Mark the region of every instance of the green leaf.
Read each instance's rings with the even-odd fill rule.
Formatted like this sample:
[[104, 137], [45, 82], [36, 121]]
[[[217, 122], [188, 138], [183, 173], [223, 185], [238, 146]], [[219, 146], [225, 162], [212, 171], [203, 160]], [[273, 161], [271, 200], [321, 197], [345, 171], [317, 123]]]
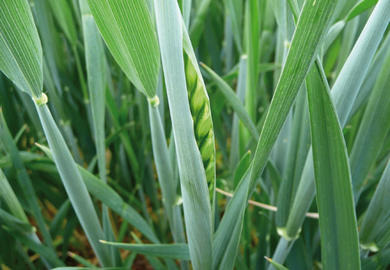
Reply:
[[388, 207], [390, 204], [390, 198], [388, 195], [390, 191], [390, 161], [388, 161], [387, 165], [383, 173], [374, 195], [370, 202], [369, 206], [364, 216], [359, 234], [361, 243], [365, 249], [369, 249], [374, 252], [386, 247], [390, 242], [390, 224], [389, 220], [390, 212], [390, 208]]
[[25, 233], [32, 234], [34, 231], [34, 227], [29, 224], [28, 222], [20, 220], [20, 219], [12, 215], [0, 208], [0, 218], [3, 229], [5, 227], [14, 233], [18, 232], [21, 233]]
[[245, 10], [245, 44], [245, 50], [248, 56], [247, 65], [246, 92], [245, 103], [245, 107], [250, 117], [254, 121], [256, 121], [257, 99], [258, 95], [257, 91], [258, 85], [258, 73], [259, 51], [260, 29], [259, 1], [255, 0], [246, 1]]
[[356, 3], [354, 7], [352, 8], [348, 14], [346, 19], [347, 21], [351, 20], [362, 13], [366, 11], [372, 7], [377, 4], [378, 0], [361, 0], [360, 2]]
[[83, 270], [87, 269], [106, 270], [123, 270], [123, 267], [93, 267], [95, 268], [87, 267], [56, 267], [58, 268], [53, 268], [53, 270]]
[[186, 79], [184, 70], [182, 24], [180, 11], [175, 0], [159, 1], [159, 0], [154, 1], [156, 16], [156, 20], [166, 86], [178, 163], [183, 203], [189, 250], [192, 264], [195, 269], [211, 269], [212, 252], [211, 235], [212, 228], [211, 224], [211, 209], [206, 177], [202, 162], [201, 156], [195, 140], [195, 135], [186, 87]]
[[111, 53], [130, 81], [142, 92], [150, 99], [155, 98], [160, 61], [158, 46], [156, 35], [146, 1], [142, 0], [112, 0], [102, 1], [88, 0], [89, 5], [98, 27]]
[[165, 135], [160, 115], [158, 109], [150, 105], [149, 108], [149, 114], [152, 142], [153, 151], [157, 172], [162, 194], [162, 199], [164, 206], [175, 242], [185, 242], [184, 230], [183, 225], [181, 211], [181, 206], [176, 204], [177, 196], [176, 190], [178, 182], [176, 180], [171, 164]]
[[71, 42], [72, 46], [76, 46], [78, 41], [75, 21], [72, 14], [72, 10], [68, 0], [56, 0], [54, 1], [49, 1], [50, 6], [51, 6], [54, 17], [57, 19], [58, 23], [64, 32], [68, 40]]
[[105, 91], [107, 86], [106, 81], [107, 76], [106, 69], [106, 63], [104, 51], [104, 46], [94, 20], [91, 14], [86, 0], [80, 0], [84, 38], [85, 54], [88, 79], [88, 86], [93, 123], [92, 123], [97, 154], [99, 171], [100, 178], [104, 181], [106, 181], [106, 170], [105, 147], [105, 134], [104, 130], [105, 116]]
[[[374, 54], [378, 47], [390, 19], [390, 13], [386, 12], [390, 7], [390, 1], [385, 1], [381, 0], [374, 10], [354, 46], [335, 83], [332, 88], [331, 93], [332, 99], [335, 105], [341, 126], [344, 127], [351, 113], [355, 99], [359, 92], [360, 87], [367, 74], [369, 65], [373, 58]], [[297, 237], [304, 220], [305, 214], [309, 209], [315, 194], [314, 176], [312, 154], [310, 150], [304, 167], [297, 191], [290, 213], [286, 228], [285, 236], [290, 239]]]
[[185, 260], [189, 260], [190, 258], [189, 252], [187, 244], [137, 244], [117, 243], [113, 242], [101, 241], [102, 243], [114, 246], [123, 249], [128, 250], [142, 254], [150, 256], [154, 256], [164, 258], [168, 258]]
[[20, 203], [15, 194], [6, 177], [1, 169], [0, 170], [0, 187], [1, 185], [0, 193], [0, 197], [5, 203], [8, 207], [11, 213], [17, 218], [22, 221], [26, 223], [28, 223], [28, 219]]
[[287, 270], [289, 269], [283, 266], [283, 265], [276, 262], [270, 258], [266, 257], [265, 258], [266, 260], [270, 262], [270, 264], [272, 264], [273, 265], [275, 269], [280, 270]]
[[281, 184], [277, 199], [277, 205], [278, 210], [276, 214], [276, 223], [278, 228], [282, 227], [286, 224], [289, 214], [290, 208], [295, 197], [301, 175], [302, 170], [304, 166], [307, 154], [310, 146], [309, 116], [306, 93], [306, 87], [303, 87], [298, 94], [291, 123], [291, 130], [288, 139], [287, 157], [286, 164], [286, 168], [283, 173]]
[[[151, 241], [155, 243], [160, 242], [149, 225], [136, 210], [126, 203], [123, 200], [111, 187], [85, 169], [78, 165], [78, 170], [83, 179], [88, 190], [91, 194], [101, 201], [119, 215], [136, 228], [142, 233]], [[52, 159], [52, 150], [42, 145], [38, 145], [41, 150], [44, 151], [47, 156]]]
[[[241, 231], [238, 226], [242, 228], [243, 214], [248, 197], [253, 188], [255, 181], [263, 170], [273, 146], [288, 114], [296, 96], [314, 59], [321, 40], [326, 34], [332, 17], [332, 13], [335, 5], [335, 1], [306, 1], [302, 10], [286, 61], [283, 69], [266, 117], [254, 157], [250, 170], [241, 181], [237, 189], [233, 198], [229, 203], [221, 223], [216, 233], [213, 246], [214, 250], [214, 266], [232, 268], [234, 259], [237, 252], [237, 246]], [[226, 264], [220, 265], [223, 255], [227, 259]], [[229, 248], [229, 241], [237, 242]], [[231, 236], [226, 239], [226, 235]]]
[[219, 90], [220, 90], [226, 99], [233, 108], [237, 115], [248, 130], [253, 138], [253, 139], [258, 140], [259, 136], [259, 132], [248, 114], [244, 106], [237, 96], [228, 84], [217, 74], [211, 69], [204, 64], [201, 65], [204, 69], [211, 77], [217, 85]]
[[57, 168], [66, 191], [81, 225], [84, 230], [93, 249], [98, 257], [100, 262], [103, 266], [111, 264], [107, 248], [102, 246], [98, 241], [104, 238], [104, 235], [101, 227], [94, 207], [85, 185], [68, 148], [47, 106], [48, 105], [39, 105], [35, 104], [47, 139]]
[[390, 113], [390, 100], [388, 91], [390, 84], [390, 51], [389, 49], [373, 90], [371, 94], [360, 125], [350, 156], [351, 168], [355, 199], [357, 201], [364, 184], [364, 180], [367, 176], [371, 168], [381, 151], [390, 127], [389, 117]]
[[321, 237], [321, 246], [322, 262], [325, 269], [360, 269], [360, 260], [356, 218], [355, 214], [350, 171], [348, 160], [348, 155], [342, 132], [335, 109], [331, 100], [325, 76], [320, 66], [315, 65], [308, 75], [307, 82], [308, 99], [310, 115], [314, 167], [316, 187], [316, 195], [319, 214], [319, 221]]
[[[22, 243], [30, 249], [44, 258], [43, 262], [47, 265], [48, 261], [52, 266], [60, 266], [64, 265], [56, 256], [56, 255], [51, 249], [40, 243], [39, 239], [36, 235], [28, 234], [28, 231], [15, 230], [18, 225], [26, 226], [27, 230], [27, 225], [33, 228], [27, 223], [20, 224], [20, 220], [12, 216], [8, 216], [9, 219], [5, 219], [4, 213], [2, 209], [0, 209], [0, 218], [1, 222], [8, 225], [6, 229], [13, 237]], [[13, 223], [7, 223], [11, 221]]]
[[21, 90], [29, 94], [35, 98], [40, 98], [42, 91], [43, 80], [42, 73], [42, 51], [39, 38], [28, 2], [25, 0], [3, 0], [0, 12], [0, 70]]

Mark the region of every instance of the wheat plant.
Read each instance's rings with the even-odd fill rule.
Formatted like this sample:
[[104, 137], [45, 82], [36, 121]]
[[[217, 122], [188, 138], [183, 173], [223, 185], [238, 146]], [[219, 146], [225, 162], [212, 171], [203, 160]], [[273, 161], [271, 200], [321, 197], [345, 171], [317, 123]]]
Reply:
[[1, 0], [0, 8], [0, 269], [260, 269], [386, 270], [390, 265], [390, 0], [51, 0]]

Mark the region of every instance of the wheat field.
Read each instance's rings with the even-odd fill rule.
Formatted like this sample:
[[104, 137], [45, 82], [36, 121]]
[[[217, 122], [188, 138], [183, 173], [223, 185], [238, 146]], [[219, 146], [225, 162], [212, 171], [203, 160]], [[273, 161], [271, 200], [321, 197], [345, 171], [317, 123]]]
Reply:
[[184, 269], [207, 270], [215, 269], [366, 270], [390, 269], [390, 0], [69, 0], [1, 0], [0, 7], [0, 269]]

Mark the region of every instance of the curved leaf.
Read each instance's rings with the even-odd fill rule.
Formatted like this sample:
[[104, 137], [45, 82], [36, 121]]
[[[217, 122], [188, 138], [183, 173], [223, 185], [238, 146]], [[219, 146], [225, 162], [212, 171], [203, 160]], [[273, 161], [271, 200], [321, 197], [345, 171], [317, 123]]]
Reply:
[[113, 56], [128, 78], [135, 86], [149, 98], [155, 98], [157, 85], [160, 60], [158, 45], [156, 35], [146, 1], [142, 0], [106, 0], [100, 1], [92, 0], [88, 0], [89, 5], [98, 27], [107, 45]]
[[42, 67], [42, 51], [39, 38], [28, 2], [25, 0], [5, 0], [1, 2], [0, 15], [0, 69], [9, 79], [13, 81], [18, 88], [34, 97], [41, 97], [43, 82]]
[[325, 76], [317, 64], [311, 70], [307, 80], [308, 101], [309, 105], [314, 166], [317, 202], [319, 213], [319, 221], [321, 237], [321, 246], [322, 262], [325, 269], [335, 269], [356, 270], [360, 269], [360, 260], [359, 247], [356, 218], [355, 214], [350, 170], [347, 150], [340, 125], [329, 92]]

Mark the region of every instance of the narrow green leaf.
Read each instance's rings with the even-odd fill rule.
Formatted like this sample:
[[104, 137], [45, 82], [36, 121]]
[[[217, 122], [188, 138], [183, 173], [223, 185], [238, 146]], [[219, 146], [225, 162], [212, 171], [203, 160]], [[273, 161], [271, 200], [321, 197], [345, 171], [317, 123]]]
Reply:
[[[40, 243], [39, 239], [36, 235], [28, 234], [28, 231], [15, 230], [16, 226], [19, 226], [21, 221], [13, 216], [7, 216], [11, 219], [7, 220], [2, 220], [4, 212], [0, 208], [0, 219], [2, 223], [11, 221], [16, 223], [12, 224], [8, 224], [8, 228], [6, 228], [11, 235], [30, 249], [44, 258], [44, 261], [43, 261], [48, 268], [47, 263], [48, 262], [54, 266], [60, 266], [64, 265], [56, 256], [56, 255], [51, 249], [44, 245]], [[26, 222], [23, 226], [30, 226]], [[47, 258], [47, 262], [46, 261]]]
[[[390, 7], [390, 1], [384, 0], [380, 0], [366, 24], [355, 45], [331, 90], [331, 94], [340, 122], [341, 127], [345, 126], [353, 108], [353, 104], [365, 77], [368, 71], [368, 67], [381, 40], [384, 32], [390, 20], [390, 13], [386, 12]], [[289, 239], [297, 237], [304, 220], [305, 214], [308, 210], [314, 198], [315, 194], [314, 176], [312, 154], [310, 150], [304, 167], [297, 191], [290, 213], [286, 228], [285, 236]]]
[[360, 269], [360, 260], [356, 218], [355, 214], [350, 171], [347, 150], [335, 109], [331, 100], [325, 76], [319, 66], [315, 65], [310, 72], [307, 79], [308, 99], [310, 116], [316, 191], [317, 203], [320, 217], [319, 221], [321, 236], [321, 246], [322, 262], [325, 269]]
[[382, 146], [390, 129], [389, 114], [390, 116], [390, 99], [388, 96], [388, 92], [390, 84], [390, 49], [385, 57], [385, 61], [378, 76], [377, 81], [370, 97], [361, 122], [350, 156], [352, 177], [355, 197], [355, 201], [357, 201], [362, 188], [364, 184], [364, 180], [367, 176], [372, 166], [375, 162], [382, 149]]
[[189, 252], [187, 244], [137, 244], [117, 243], [113, 242], [101, 241], [102, 243], [114, 246], [118, 248], [124, 249], [150, 256], [154, 256], [164, 258], [168, 258], [185, 260], [189, 260], [190, 258]]
[[160, 185], [162, 193], [162, 199], [167, 215], [173, 237], [176, 242], [185, 242], [184, 230], [181, 215], [181, 207], [177, 203], [177, 194], [176, 192], [178, 183], [171, 165], [168, 149], [160, 115], [158, 109], [152, 106], [149, 106], [149, 114], [151, 131], [153, 152]]
[[274, 269], [281, 270], [287, 270], [289, 269], [283, 266], [283, 265], [276, 262], [270, 258], [266, 257], [265, 258], [266, 260], [276, 268]]
[[257, 92], [258, 84], [258, 73], [259, 51], [260, 29], [259, 1], [255, 0], [247, 0], [245, 8], [245, 51], [248, 56], [247, 67], [246, 90], [245, 107], [250, 117], [253, 121], [256, 121]]
[[155, 98], [158, 78], [160, 59], [156, 35], [146, 1], [140, 0], [135, 0], [131, 1], [125, 0], [114, 0], [102, 1], [88, 0], [89, 5], [98, 27], [105, 41], [113, 56], [128, 78], [134, 85], [150, 99]]
[[26, 233], [30, 234], [34, 232], [34, 227], [30, 225], [27, 221], [23, 221], [0, 208], [0, 218], [2, 226], [2, 227], [6, 227], [11, 231], [13, 232]]
[[242, 26], [241, 28], [242, 22], [242, 1], [230, 0], [226, 0], [225, 3], [228, 15], [231, 20], [233, 36], [234, 36], [234, 40], [239, 52], [242, 52]]
[[57, 0], [55, 1], [49, 1], [50, 6], [51, 6], [54, 17], [57, 19], [58, 23], [64, 32], [67, 38], [72, 45], [72, 46], [76, 46], [78, 41], [75, 21], [72, 14], [72, 10], [68, 0]]
[[[114, 190], [101, 180], [82, 167], [78, 165], [78, 170], [83, 179], [88, 190], [91, 194], [101, 201], [119, 215], [136, 228], [142, 233], [151, 241], [155, 243], [159, 242], [153, 231], [148, 224], [136, 210], [126, 203], [123, 200]], [[47, 156], [52, 159], [53, 158], [52, 151], [48, 148], [42, 145], [38, 145], [41, 150], [44, 151]]]
[[[240, 123], [240, 118], [236, 112], [233, 117], [232, 130], [231, 136], [230, 157], [230, 168], [233, 169], [241, 158], [241, 153], [243, 149], [243, 144], [244, 144], [242, 139], [243, 133], [242, 123]], [[247, 57], [248, 56], [244, 55], [240, 58], [238, 75], [237, 82], [236, 93], [238, 100], [242, 103], [244, 102], [245, 98], [247, 71]], [[243, 107], [241, 110], [246, 112]], [[242, 178], [240, 177], [236, 183]], [[238, 111], [238, 108], [234, 109]], [[249, 116], [246, 118], [250, 119]]]
[[354, 103], [352, 111], [352, 115], [355, 115], [357, 111], [361, 108], [361, 106], [367, 103], [369, 95], [374, 87], [376, 80], [383, 65], [385, 58], [386, 60], [386, 55], [390, 49], [390, 33], [387, 33], [383, 41], [381, 46], [378, 50], [373, 60], [370, 65], [370, 67], [365, 80], [363, 83]]
[[84, 270], [88, 269], [99, 270], [123, 270], [123, 267], [92, 267], [94, 268], [88, 267], [56, 267], [58, 268], [53, 268], [53, 270]]
[[250, 133], [254, 140], [258, 140], [259, 136], [259, 132], [251, 119], [244, 106], [237, 96], [228, 84], [217, 74], [211, 69], [204, 64], [202, 66], [206, 72], [210, 75], [217, 85], [219, 90], [221, 91], [226, 99], [233, 108], [242, 122], [246, 127]]
[[369, 206], [364, 216], [359, 234], [361, 243], [363, 247], [370, 250], [375, 252], [387, 246], [390, 242], [390, 224], [389, 220], [390, 214], [390, 210], [388, 206], [390, 205], [390, 197], [388, 196], [390, 192], [390, 161], [389, 161], [383, 173], [374, 195], [370, 202]]
[[[0, 110], [0, 141], [3, 143], [4, 147], [9, 154], [12, 161], [12, 166], [16, 171], [16, 176], [19, 186], [22, 187], [22, 198], [26, 201], [29, 208], [33, 216], [36, 220], [39, 229], [42, 234], [45, 244], [54, 250], [53, 241], [51, 236], [46, 226], [46, 223], [42, 213], [42, 210], [39, 204], [38, 200], [33, 184], [25, 167], [23, 161], [16, 145], [9, 130], [1, 109]], [[17, 217], [21, 219], [20, 215]]]
[[35, 105], [38, 112], [45, 134], [52, 152], [54, 160], [70, 200], [78, 218], [88, 238], [102, 265], [109, 265], [111, 264], [107, 248], [102, 246], [98, 241], [104, 238], [104, 235], [102, 230], [94, 207], [81, 176], [60, 132], [52, 117], [47, 105]]
[[234, 173], [233, 179], [234, 189], [236, 188], [239, 182], [243, 177], [248, 169], [250, 165], [252, 155], [251, 151], [247, 151], [242, 157], [240, 161], [238, 162], [237, 167]]
[[210, 0], [201, 0], [201, 1], [197, 10], [190, 28], [190, 34], [192, 42], [197, 46], [205, 25], [206, 16], [210, 8], [209, 8], [212, 1]]
[[286, 168], [283, 174], [280, 188], [277, 199], [277, 206], [278, 210], [276, 214], [276, 223], [278, 228], [282, 227], [286, 224], [289, 214], [291, 206], [295, 196], [308, 151], [310, 146], [309, 116], [306, 93], [306, 87], [302, 87], [299, 93], [296, 101], [294, 113], [292, 117], [291, 130], [288, 138], [288, 142]]
[[182, 25], [182, 21], [180, 11], [175, 0], [159, 1], [154, 1], [158, 34], [160, 46], [169, 106], [176, 149], [183, 201], [185, 221], [190, 255], [192, 264], [195, 269], [211, 269], [212, 252], [211, 245], [211, 211], [210, 202], [205, 172], [198, 147], [196, 144], [194, 131], [186, 87], [186, 79], [184, 70]]
[[105, 148], [105, 134], [104, 130], [105, 116], [105, 100], [106, 80], [107, 76], [106, 71], [106, 64], [103, 43], [93, 18], [91, 14], [86, 0], [80, 0], [84, 38], [85, 53], [88, 79], [88, 85], [91, 109], [92, 115], [94, 135], [98, 161], [99, 173], [101, 179], [106, 181], [106, 171]]
[[[214, 251], [214, 266], [218, 266], [223, 255], [234, 259], [237, 250], [237, 246], [231, 246], [233, 249], [227, 249], [229, 241], [234, 241], [240, 237], [240, 229], [235, 229], [236, 225], [243, 222], [243, 213], [249, 194], [253, 189], [255, 181], [263, 170], [269, 156], [269, 154], [289, 112], [292, 104], [303, 82], [311, 64], [314, 60], [318, 47], [326, 33], [330, 23], [335, 5], [335, 1], [312, 1], [310, 0], [305, 2], [303, 9], [299, 18], [297, 26], [288, 55], [266, 117], [254, 157], [250, 171], [241, 181], [237, 189], [233, 198], [229, 203], [227, 209], [220, 225], [216, 233], [213, 245]], [[230, 263], [225, 266], [231, 269], [235, 263]], [[226, 235], [232, 236], [227, 240]], [[237, 234], [232, 234], [235, 230]]]
[[388, 11], [390, 8], [390, 2], [386, 0], [380, 0], [372, 13], [359, 37], [359, 38], [340, 72], [338, 77], [332, 88], [332, 95], [340, 121], [342, 128], [350, 118], [353, 105], [360, 88], [367, 74], [369, 66], [380, 43], [390, 20], [390, 14]]
[[[305, 77], [316, 54], [318, 46], [327, 32], [335, 5], [334, 1], [305, 1], [304, 6], [298, 21], [296, 30], [294, 34], [290, 49], [277, 86], [264, 124], [257, 147], [251, 171], [251, 181], [253, 181], [263, 169], [269, 154], [280, 130]], [[301, 55], [304, 50], [305, 54]]]
[[360, 2], [356, 3], [354, 7], [352, 8], [347, 16], [346, 20], [348, 21], [353, 19], [355, 17], [366, 11], [372, 7], [377, 4], [378, 0], [361, 0]]
[[28, 224], [28, 220], [26, 215], [21, 205], [14, 192], [2, 170], [0, 168], [0, 187], [1, 185], [0, 193], [0, 197], [5, 203], [8, 207], [11, 213], [17, 218], [22, 221]]

